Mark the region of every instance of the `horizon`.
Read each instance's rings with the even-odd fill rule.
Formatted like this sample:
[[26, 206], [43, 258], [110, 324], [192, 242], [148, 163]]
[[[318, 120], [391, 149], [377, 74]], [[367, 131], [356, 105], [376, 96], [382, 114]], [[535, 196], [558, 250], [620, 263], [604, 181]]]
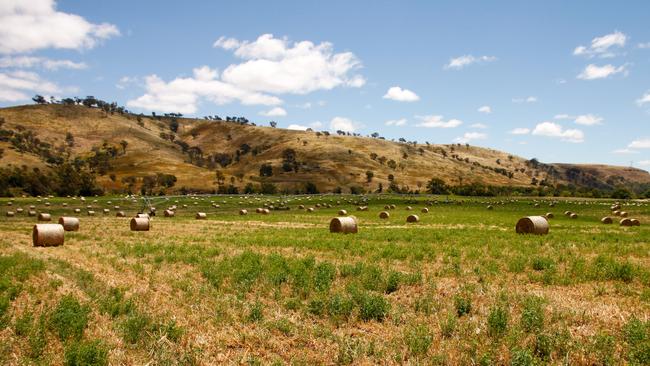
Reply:
[[372, 2], [313, 4], [284, 2], [278, 5], [251, 1], [220, 5], [195, 2], [157, 6], [158, 17], [148, 16], [155, 3], [116, 1], [107, 6], [78, 1], [31, 1], [9, 1], [0, 6], [0, 107], [28, 104], [35, 94], [59, 98], [90, 95], [122, 105], [134, 113], [183, 113], [185, 117], [222, 116], [244, 116], [261, 126], [277, 120], [278, 127], [291, 129], [340, 130], [368, 135], [377, 132], [389, 140], [402, 138], [436, 144], [468, 143], [550, 163], [607, 164], [650, 170], [650, 34], [645, 18], [650, 5], [639, 0], [613, 10], [599, 3], [554, 1], [533, 5], [507, 1], [491, 4], [472, 1], [450, 4]]

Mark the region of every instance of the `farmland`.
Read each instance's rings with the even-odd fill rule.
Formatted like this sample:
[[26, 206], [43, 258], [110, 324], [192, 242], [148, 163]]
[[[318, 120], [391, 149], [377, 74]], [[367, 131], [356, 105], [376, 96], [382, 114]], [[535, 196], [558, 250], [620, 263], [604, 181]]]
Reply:
[[[613, 200], [506, 198], [449, 199], [443, 196], [351, 195], [315, 196], [239, 196], [159, 197], [151, 199], [159, 214], [151, 219], [151, 231], [130, 232], [129, 219], [144, 206], [142, 201], [118, 197], [40, 199], [24, 198], [0, 199], [0, 363], [4, 364], [56, 364], [86, 360], [114, 364], [376, 364], [650, 364], [650, 210], [646, 201], [621, 202], [624, 211], [641, 222], [640, 227], [621, 227], [610, 209]], [[60, 216], [78, 216], [81, 221], [79, 232], [66, 232], [63, 247], [33, 248], [31, 230], [37, 219], [26, 214], [30, 204], [39, 212], [50, 212], [55, 222]], [[518, 218], [554, 212], [548, 235], [517, 235], [514, 228]], [[330, 234], [328, 224], [341, 208], [358, 219], [358, 234]], [[161, 211], [172, 205], [178, 206], [174, 217], [164, 217]], [[388, 219], [378, 218], [386, 205], [395, 205]], [[5, 212], [20, 207], [26, 211], [13, 217], [5, 217]], [[269, 214], [257, 214], [255, 208], [272, 205]], [[409, 214], [419, 215], [419, 223], [405, 223]], [[612, 216], [615, 224], [602, 225], [601, 217]], [[196, 212], [206, 212], [207, 220], [195, 220]], [[114, 217], [117, 210], [125, 210], [127, 218]], [[576, 212], [579, 218], [565, 217], [564, 211]], [[95, 210], [95, 216], [85, 216], [88, 209]], [[312, 213], [298, 207], [315, 208]]]

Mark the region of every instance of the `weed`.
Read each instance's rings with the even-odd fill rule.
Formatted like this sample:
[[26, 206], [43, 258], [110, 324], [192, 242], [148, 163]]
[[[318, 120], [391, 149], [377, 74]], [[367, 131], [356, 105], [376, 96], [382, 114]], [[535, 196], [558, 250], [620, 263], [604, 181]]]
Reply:
[[459, 294], [455, 296], [454, 300], [454, 304], [457, 316], [461, 317], [470, 313], [471, 311], [471, 298], [466, 294]]
[[135, 311], [130, 314], [121, 324], [122, 337], [124, 341], [130, 344], [135, 344], [139, 342], [145, 333], [151, 326], [151, 319], [145, 314]]
[[93, 366], [95, 365], [99, 366], [108, 364], [108, 348], [104, 343], [98, 340], [94, 340], [92, 341], [86, 341], [74, 342], [66, 348], [64, 357], [66, 366]]
[[263, 304], [257, 300], [250, 308], [247, 316], [247, 320], [250, 322], [258, 322], [262, 320], [263, 318]]
[[329, 290], [334, 279], [336, 274], [336, 270], [335, 266], [328, 262], [320, 262], [315, 268], [314, 279], [313, 281], [315, 289], [318, 291], [324, 292]]
[[375, 320], [380, 322], [384, 320], [390, 309], [390, 305], [386, 299], [382, 295], [376, 294], [372, 294], [366, 293], [361, 296], [359, 304], [359, 316], [361, 320], [366, 321]]
[[49, 322], [50, 326], [57, 334], [62, 341], [67, 341], [68, 339], [79, 340], [82, 336], [88, 322], [88, 316], [90, 312], [90, 307], [87, 305], [81, 305], [75, 296], [69, 294], [62, 297], [53, 312], [51, 313]]
[[521, 328], [528, 332], [534, 332], [542, 330], [544, 324], [544, 320], [543, 299], [535, 296], [531, 296], [524, 299], [520, 322]]
[[401, 273], [395, 271], [391, 271], [388, 276], [386, 282], [386, 288], [385, 292], [388, 294], [395, 292], [399, 289], [400, 285], [401, 280], [402, 282], [402, 277]]
[[29, 311], [25, 311], [23, 315], [16, 319], [14, 326], [14, 331], [16, 335], [21, 336], [27, 336], [31, 332], [33, 324], [34, 319], [32, 313]]
[[425, 356], [433, 341], [433, 337], [429, 329], [424, 325], [417, 325], [411, 327], [406, 330], [404, 336], [407, 347], [411, 355], [418, 356]]
[[511, 351], [511, 366], [529, 366], [534, 365], [534, 358], [530, 351], [526, 349], [516, 348]]
[[442, 336], [445, 338], [451, 338], [453, 335], [455, 331], [457, 323], [457, 317], [450, 313], [445, 320], [441, 321], [440, 327], [441, 329]]
[[507, 330], [509, 317], [508, 310], [505, 306], [497, 305], [491, 309], [488, 318], [488, 332], [490, 336], [495, 338], [499, 338], [505, 334]]
[[337, 293], [330, 297], [328, 308], [328, 312], [330, 316], [336, 320], [347, 320], [350, 316], [354, 307], [354, 303], [352, 299], [348, 297], [338, 293]]

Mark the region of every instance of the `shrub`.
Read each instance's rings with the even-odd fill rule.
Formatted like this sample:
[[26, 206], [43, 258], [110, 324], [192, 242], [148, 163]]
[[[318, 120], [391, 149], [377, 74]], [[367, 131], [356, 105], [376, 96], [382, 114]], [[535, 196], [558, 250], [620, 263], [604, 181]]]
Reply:
[[377, 291], [381, 291], [382, 293], [385, 286], [382, 270], [378, 266], [372, 265], [364, 268], [362, 276], [362, 282], [363, 286], [366, 290]]
[[410, 353], [417, 356], [425, 355], [429, 349], [433, 341], [433, 337], [431, 333], [428, 328], [424, 325], [418, 325], [405, 330], [405, 342]]
[[365, 293], [361, 296], [359, 304], [359, 314], [360, 318], [364, 321], [368, 321], [372, 320], [383, 321], [385, 317], [388, 313], [390, 309], [390, 305], [387, 301], [382, 295], [370, 294]]
[[400, 286], [401, 279], [402, 277], [400, 273], [395, 271], [391, 271], [388, 276], [386, 282], [386, 288], [385, 292], [388, 294], [392, 293], [398, 290]]
[[462, 317], [462, 316], [470, 313], [471, 311], [471, 298], [468, 297], [470, 296], [464, 295], [456, 295], [454, 301], [456, 313], [458, 317]]
[[248, 321], [253, 322], [257, 322], [262, 320], [263, 318], [263, 304], [258, 301], [259, 302], [256, 302], [250, 307], [249, 312], [247, 317]]
[[321, 291], [328, 291], [334, 279], [336, 274], [336, 270], [335, 266], [328, 262], [322, 262], [317, 265], [315, 269], [314, 278], [314, 286], [316, 290]]
[[65, 366], [79, 366], [108, 365], [108, 349], [100, 340], [95, 340], [93, 341], [84, 341], [72, 343], [65, 351]]
[[539, 331], [543, 328], [544, 320], [543, 299], [535, 296], [531, 296], [524, 299], [520, 322], [522, 329], [528, 332], [534, 332]]
[[492, 337], [497, 338], [501, 337], [507, 331], [508, 323], [508, 317], [509, 319], [508, 310], [503, 306], [499, 305], [492, 308], [488, 316], [488, 332]]
[[354, 305], [353, 299], [338, 293], [330, 297], [330, 300], [328, 306], [328, 312], [330, 316], [336, 319], [347, 319], [351, 315]]
[[122, 336], [125, 342], [132, 344], [136, 344], [141, 338], [144, 333], [150, 328], [151, 324], [151, 319], [147, 315], [138, 312], [134, 312], [121, 324]]
[[534, 360], [533, 356], [529, 350], [519, 348], [515, 348], [511, 353], [511, 366], [527, 366], [534, 365]]
[[78, 300], [72, 295], [64, 295], [50, 316], [50, 326], [58, 335], [62, 341], [66, 341], [71, 338], [75, 340], [80, 340], [87, 325], [88, 321], [88, 317], [90, 310], [89, 306], [80, 304]]
[[455, 331], [456, 325], [457, 323], [457, 319], [454, 315], [450, 313], [444, 321], [442, 321], [440, 325], [441, 329], [442, 336], [445, 338], [450, 338], [453, 334]]
[[326, 303], [323, 299], [319, 298], [315, 298], [310, 301], [308, 305], [308, 311], [313, 315], [320, 316], [324, 314], [325, 312], [326, 307]]

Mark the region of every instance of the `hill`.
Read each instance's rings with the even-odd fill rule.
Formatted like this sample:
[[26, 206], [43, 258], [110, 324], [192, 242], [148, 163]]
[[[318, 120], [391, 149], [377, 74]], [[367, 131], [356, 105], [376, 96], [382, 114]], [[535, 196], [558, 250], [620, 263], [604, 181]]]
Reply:
[[177, 116], [147, 116], [119, 113], [78, 105], [47, 104], [18, 106], [0, 109], [1, 132], [0, 137], [0, 162], [3, 167], [36, 168], [40, 171], [47, 171], [65, 161], [87, 166], [97, 177], [97, 182], [104, 190], [117, 192], [138, 191], [143, 185], [153, 192], [164, 189], [168, 192], [184, 189], [206, 191], [236, 189], [241, 192], [247, 185], [257, 187], [264, 183], [273, 183], [278, 189], [290, 192], [313, 191], [374, 191], [391, 188], [406, 191], [424, 191], [428, 181], [437, 177], [450, 186], [476, 185], [536, 189], [540, 187], [580, 187], [588, 189], [612, 190], [620, 185], [639, 192], [650, 186], [650, 173], [639, 169], [598, 165], [545, 164], [491, 149], [458, 144], [440, 145], [389, 141], [378, 138], [330, 134], [326, 132], [299, 131], [257, 126], [242, 122], [190, 119]]

